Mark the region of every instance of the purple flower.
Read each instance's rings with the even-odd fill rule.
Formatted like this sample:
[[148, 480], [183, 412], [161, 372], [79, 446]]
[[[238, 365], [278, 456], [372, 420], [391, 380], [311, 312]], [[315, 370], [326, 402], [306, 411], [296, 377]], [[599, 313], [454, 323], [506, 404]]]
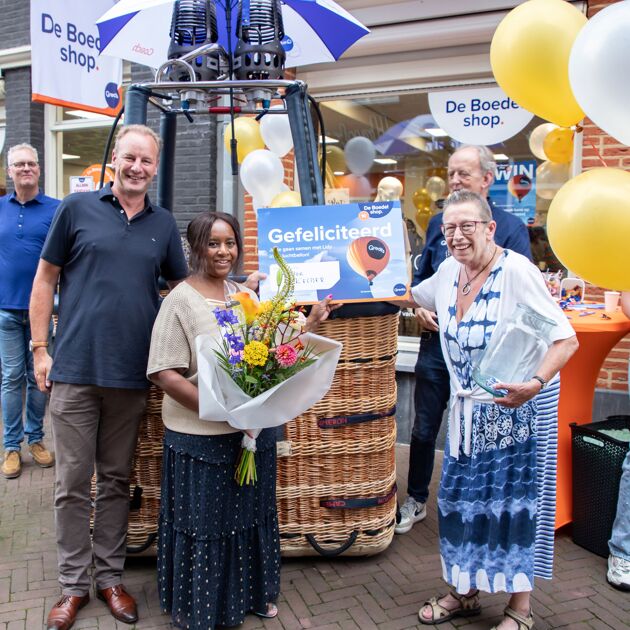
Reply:
[[231, 310], [225, 309], [220, 309], [216, 307], [213, 312], [217, 320], [218, 324], [222, 327], [226, 327], [229, 325], [233, 325], [238, 323], [238, 318], [235, 313]]
[[239, 364], [242, 360], [242, 354], [243, 353], [239, 352], [232, 351], [230, 355], [228, 360], [231, 365], [235, 365]]
[[227, 332], [224, 336], [233, 351], [240, 351], [244, 349], [244, 344], [241, 336]]

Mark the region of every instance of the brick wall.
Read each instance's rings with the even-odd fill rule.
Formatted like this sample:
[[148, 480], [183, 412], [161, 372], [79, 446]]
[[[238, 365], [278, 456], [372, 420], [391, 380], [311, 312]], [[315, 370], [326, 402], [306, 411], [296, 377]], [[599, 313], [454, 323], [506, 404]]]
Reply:
[[[588, 119], [584, 120], [582, 163], [584, 170], [604, 166], [620, 168], [630, 170], [630, 147], [621, 144], [616, 140], [608, 135]], [[628, 335], [611, 351], [604, 363], [596, 387], [615, 391], [628, 391], [628, 363], [630, 356], [630, 335]], [[587, 14], [589, 18], [599, 11], [618, 0], [598, 0], [588, 2], [588, 10]], [[586, 292], [587, 298], [602, 301], [603, 297], [603, 289], [589, 285]]]
[[2, 18], [0, 21], [0, 41], [2, 49], [7, 49], [30, 44], [30, 2], [25, 0], [0, 0], [0, 14]]

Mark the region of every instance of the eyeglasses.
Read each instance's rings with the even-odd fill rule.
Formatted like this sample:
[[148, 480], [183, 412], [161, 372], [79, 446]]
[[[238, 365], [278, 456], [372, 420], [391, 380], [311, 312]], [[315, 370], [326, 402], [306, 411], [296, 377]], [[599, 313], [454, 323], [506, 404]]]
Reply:
[[33, 169], [34, 169], [38, 166], [38, 162], [32, 161], [21, 161], [19, 162], [15, 162], [10, 165], [16, 169], [21, 170], [27, 167]]
[[477, 224], [486, 224], [490, 221], [483, 221], [479, 220], [477, 221], [467, 221], [460, 224], [441, 224], [440, 228], [444, 236], [450, 237], [454, 236], [456, 229], [459, 228], [462, 234], [466, 235], [470, 235], [474, 233], [476, 229]]

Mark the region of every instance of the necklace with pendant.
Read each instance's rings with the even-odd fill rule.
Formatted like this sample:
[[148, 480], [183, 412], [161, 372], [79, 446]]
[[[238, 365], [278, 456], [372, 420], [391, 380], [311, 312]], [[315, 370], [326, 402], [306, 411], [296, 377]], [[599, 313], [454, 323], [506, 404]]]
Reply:
[[495, 244], [495, 248], [491, 257], [481, 270], [471, 278], [469, 278], [465, 265], [463, 265], [463, 270], [467, 281], [462, 288], [462, 294], [465, 296], [469, 294], [471, 290], [471, 284], [479, 275], [485, 271], [492, 261], [497, 251], [497, 247]]

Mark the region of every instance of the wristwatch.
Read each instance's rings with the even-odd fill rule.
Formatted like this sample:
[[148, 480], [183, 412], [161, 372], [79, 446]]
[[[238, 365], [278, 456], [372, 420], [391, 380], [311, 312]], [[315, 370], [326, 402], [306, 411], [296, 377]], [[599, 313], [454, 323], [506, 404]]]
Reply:
[[29, 343], [29, 351], [33, 352], [36, 348], [44, 347], [48, 347], [49, 345], [48, 341], [36, 341], [30, 340]]
[[542, 378], [542, 377], [538, 375], [534, 375], [530, 380], [537, 380], [541, 385], [541, 390], [545, 388], [547, 384], [547, 381]]

